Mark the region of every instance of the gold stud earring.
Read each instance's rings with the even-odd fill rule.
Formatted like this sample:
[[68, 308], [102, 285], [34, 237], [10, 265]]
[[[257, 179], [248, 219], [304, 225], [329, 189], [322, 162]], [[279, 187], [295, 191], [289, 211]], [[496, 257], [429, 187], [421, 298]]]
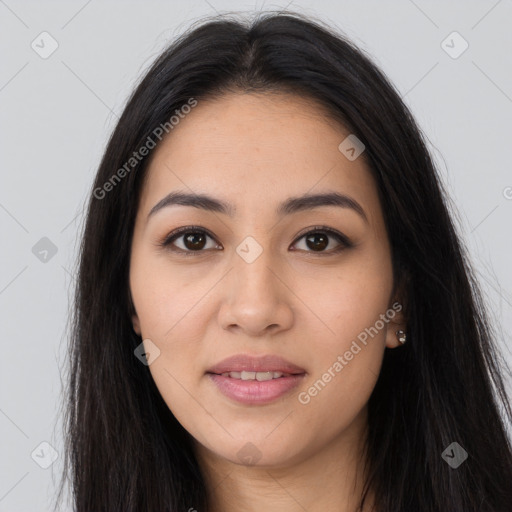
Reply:
[[403, 344], [406, 342], [406, 333], [402, 330], [397, 330], [396, 333], [397, 338], [400, 343]]

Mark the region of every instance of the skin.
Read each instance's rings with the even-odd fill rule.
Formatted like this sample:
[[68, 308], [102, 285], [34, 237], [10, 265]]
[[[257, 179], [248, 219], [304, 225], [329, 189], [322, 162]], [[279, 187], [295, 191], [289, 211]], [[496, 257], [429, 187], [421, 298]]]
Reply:
[[[194, 438], [196, 454], [205, 477], [213, 512], [276, 510], [354, 511], [362, 490], [361, 454], [367, 425], [367, 403], [379, 374], [384, 351], [399, 346], [395, 331], [406, 327], [402, 313], [398, 313], [344, 366], [306, 405], [298, 400], [299, 393], [306, 391], [347, 351], [360, 333], [374, 324], [400, 297], [394, 296], [391, 253], [376, 186], [363, 155], [350, 162], [337, 147], [350, 132], [327, 117], [321, 107], [307, 99], [291, 95], [231, 93], [220, 98], [199, 103], [153, 151], [140, 201], [131, 248], [130, 285], [135, 311], [133, 326], [149, 350], [156, 344], [161, 354], [148, 366], [159, 391], [176, 418]], [[307, 370], [300, 387], [268, 405], [245, 405], [234, 402], [220, 393], [204, 372], [226, 357], [240, 353], [255, 355], [276, 354]], [[277, 218], [276, 206], [289, 197], [331, 191], [348, 195], [362, 205], [367, 221], [352, 209], [327, 205]], [[148, 219], [148, 213], [168, 192], [178, 191], [210, 194], [237, 207], [234, 217], [182, 205], [163, 208]], [[187, 257], [158, 245], [176, 228], [193, 225], [208, 229], [215, 238], [206, 238], [204, 248]], [[331, 236], [328, 247], [317, 250], [302, 236], [319, 224], [347, 235], [355, 246], [333, 253], [341, 243]], [[250, 264], [235, 251], [248, 235], [254, 238], [264, 251]], [[254, 450], [256, 463], [245, 464], [238, 455], [239, 450]], [[174, 248], [193, 253], [182, 234], [174, 242]]]

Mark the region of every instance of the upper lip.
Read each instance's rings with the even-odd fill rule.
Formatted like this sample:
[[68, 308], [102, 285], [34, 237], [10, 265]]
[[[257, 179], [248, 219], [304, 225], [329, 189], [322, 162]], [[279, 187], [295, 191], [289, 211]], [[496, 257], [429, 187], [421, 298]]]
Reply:
[[280, 372], [290, 374], [304, 374], [305, 370], [281, 357], [276, 355], [272, 355], [254, 356], [242, 354], [237, 354], [221, 361], [207, 370], [207, 373], [222, 374], [222, 373], [247, 371], [254, 372]]

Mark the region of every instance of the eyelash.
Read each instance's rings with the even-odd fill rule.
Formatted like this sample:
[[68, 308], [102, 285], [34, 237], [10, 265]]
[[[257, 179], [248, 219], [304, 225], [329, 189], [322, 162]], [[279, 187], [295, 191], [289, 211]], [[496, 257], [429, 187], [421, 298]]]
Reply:
[[[187, 257], [199, 255], [208, 250], [199, 250], [195, 251], [172, 248], [172, 243], [183, 235], [191, 233], [198, 234], [202, 234], [206, 235], [216, 242], [215, 237], [207, 230], [198, 226], [186, 226], [175, 230], [167, 235], [158, 245], [163, 248], [170, 251]], [[299, 250], [299, 252], [305, 252], [313, 254], [315, 256], [328, 256], [337, 254], [346, 249], [353, 247], [354, 244], [344, 235], [330, 228], [322, 226], [314, 226], [304, 233], [298, 236], [293, 244], [294, 245], [308, 235], [319, 233], [325, 234], [336, 239], [336, 241], [340, 243], [340, 247], [329, 251], [318, 251], [320, 252]]]

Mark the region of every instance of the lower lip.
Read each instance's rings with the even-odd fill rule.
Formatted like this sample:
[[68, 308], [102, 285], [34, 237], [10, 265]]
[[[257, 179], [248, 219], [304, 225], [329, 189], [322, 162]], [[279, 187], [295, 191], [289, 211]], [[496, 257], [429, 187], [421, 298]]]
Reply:
[[221, 392], [227, 397], [243, 404], [256, 404], [260, 405], [269, 403], [283, 396], [299, 385], [305, 374], [293, 375], [265, 381], [250, 380], [246, 381], [216, 374], [207, 374]]

